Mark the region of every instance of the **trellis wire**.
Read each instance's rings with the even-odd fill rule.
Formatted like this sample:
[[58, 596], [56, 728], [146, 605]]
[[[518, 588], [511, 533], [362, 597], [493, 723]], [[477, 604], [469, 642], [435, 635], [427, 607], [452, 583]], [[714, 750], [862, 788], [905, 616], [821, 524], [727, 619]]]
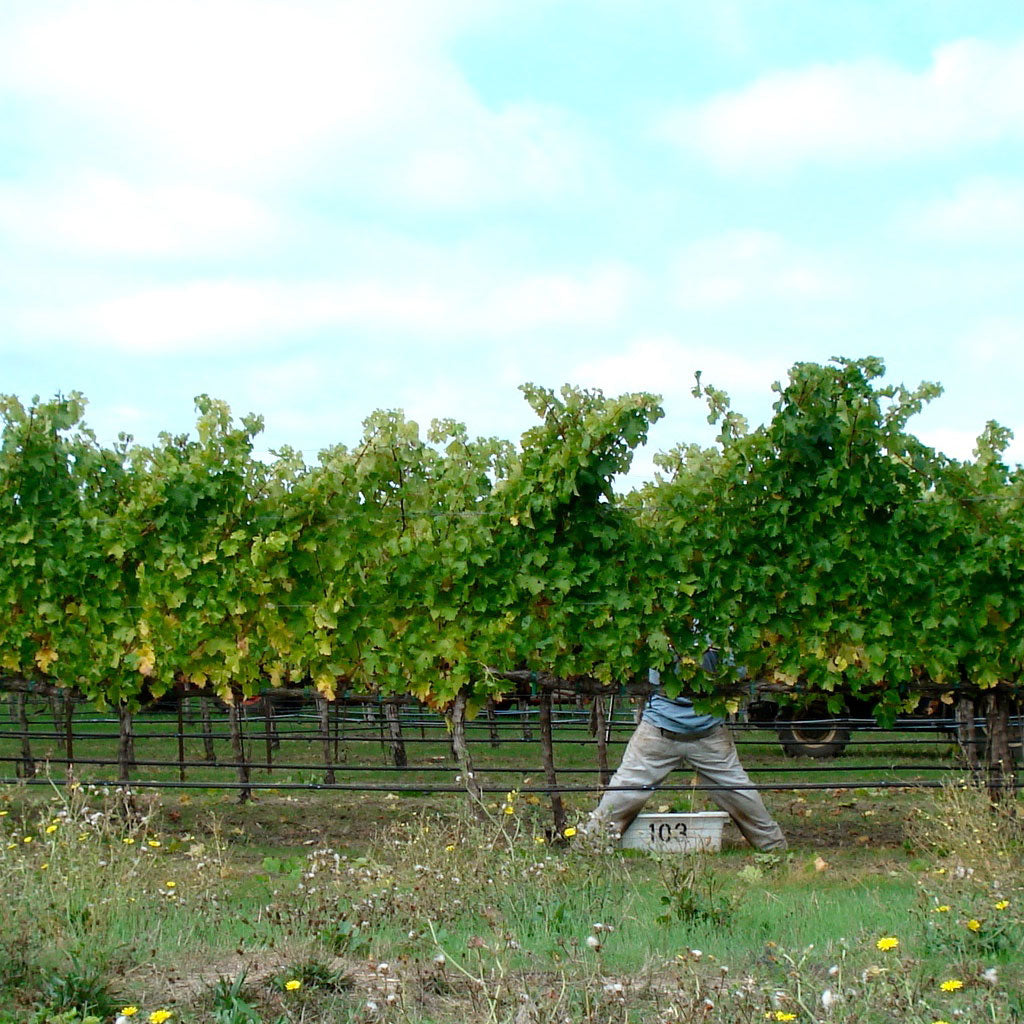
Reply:
[[[75, 757], [69, 751], [73, 741], [117, 741], [118, 732], [73, 732], [70, 715], [64, 715], [64, 732], [24, 728], [0, 730], [0, 739], [66, 741], [68, 756], [33, 757], [26, 763], [24, 749], [21, 756], [0, 756], [0, 763], [24, 764], [23, 778], [0, 779], [0, 784], [35, 784], [68, 780], [35, 780], [32, 776], [38, 764], [119, 768], [119, 780], [78, 780], [84, 785], [127, 784], [134, 788], [172, 788], [240, 791], [288, 789], [436, 793], [464, 792], [464, 786], [430, 781], [376, 783], [335, 781], [333, 773], [394, 773], [407, 775], [449, 773], [457, 769], [452, 764], [394, 765], [348, 765], [337, 758], [338, 734], [334, 732], [335, 756], [327, 755], [321, 763], [273, 761], [272, 748], [284, 742], [322, 742], [325, 728], [281, 729], [278, 721], [318, 721], [320, 716], [278, 709], [263, 714], [258, 703], [239, 716], [239, 725], [263, 725], [266, 739], [266, 763], [262, 765], [253, 757], [195, 760], [184, 757], [184, 740], [232, 739], [231, 732], [185, 732], [184, 699], [175, 706], [179, 728], [173, 731], [147, 732], [145, 716], [135, 716], [131, 724], [133, 741], [178, 740], [178, 758], [171, 760], [136, 758], [132, 752], [119, 758]], [[346, 714], [336, 705], [333, 723], [328, 719], [327, 733], [343, 724], [349, 726], [344, 743], [408, 743], [439, 744], [446, 737], [402, 736], [401, 726], [442, 731], [442, 720], [416, 708], [387, 722], [382, 714], [369, 721], [366, 715], [379, 709], [381, 703], [371, 700], [358, 705], [363, 714]], [[845, 765], [834, 763], [796, 766], [748, 767], [749, 774], [863, 774], [870, 771], [928, 773], [966, 771], [956, 764], [895, 764]], [[812, 789], [891, 788], [928, 789], [944, 783], [919, 779], [812, 782], [790, 781], [754, 784], [754, 789], [781, 791]], [[475, 723], [479, 729], [488, 729], [488, 736], [466, 742], [493, 745], [497, 718], [503, 726], [525, 727], [529, 717], [521, 709], [497, 712], [492, 720]], [[325, 781], [260, 781], [250, 778], [251, 770], [325, 772]], [[866, 738], [854, 741], [866, 745], [952, 745], [954, 737], [938, 735], [922, 738]], [[602, 786], [558, 783], [549, 786], [517, 786], [522, 793], [596, 792]], [[586, 717], [575, 710], [552, 715], [552, 726], [560, 732], [583, 730]], [[238, 770], [240, 781], [185, 779], [186, 769]], [[128, 768], [177, 769], [179, 780], [128, 779]], [[482, 766], [476, 773], [482, 778], [489, 774], [541, 774], [541, 766]], [[609, 718], [607, 742], [619, 744], [627, 741], [609, 736], [614, 726], [633, 727], [632, 713]], [[661, 784], [659, 791], [706, 791], [724, 788], [701, 784]], [[861, 719], [821, 721], [818, 725], [857, 725], [865, 731], [882, 731]], [[559, 767], [561, 776], [598, 775], [599, 767]], [[733, 723], [732, 728], [740, 733], [773, 728], [756, 723]], [[596, 745], [597, 740], [559, 737], [555, 745], [575, 744]], [[91, 725], [116, 723], [117, 717], [90, 715], [86, 720]], [[501, 743], [537, 743], [532, 739], [503, 735]], [[28, 725], [24, 701], [18, 700], [19, 726]], [[253, 733], [240, 733], [241, 744], [256, 742]], [[480, 785], [481, 792], [500, 793], [506, 788]], [[356, 728], [362, 731], [378, 730], [378, 735], [352, 735]], [[763, 745], [766, 738], [738, 742]], [[56, 713], [55, 708], [41, 705], [40, 710]], [[802, 727], [812, 727], [815, 723], [807, 720]]]

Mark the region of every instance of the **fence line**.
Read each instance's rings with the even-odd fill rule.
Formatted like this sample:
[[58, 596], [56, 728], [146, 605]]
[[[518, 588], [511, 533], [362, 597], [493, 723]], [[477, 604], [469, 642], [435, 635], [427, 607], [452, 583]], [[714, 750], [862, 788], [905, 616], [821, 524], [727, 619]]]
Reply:
[[[417, 785], [360, 785], [341, 783], [311, 782], [306, 783], [259, 781], [209, 783], [154, 780], [134, 780], [123, 786], [113, 782], [84, 783], [79, 780], [36, 778], [29, 779], [0, 777], [0, 785], [87, 786], [98, 788], [111, 787], [128, 789], [170, 789], [265, 790], [342, 791], [423, 794], [424, 787]], [[746, 788], [762, 791], [842, 791], [854, 789], [879, 789], [910, 790], [943, 788], [947, 783], [940, 781], [879, 780], [842, 784], [828, 782], [816, 783], [754, 784]], [[560, 785], [556, 787], [518, 787], [519, 794], [546, 794], [571, 792], [594, 793], [600, 788], [605, 789], [634, 791], [637, 787], [604, 787]], [[698, 784], [663, 784], [650, 791], [655, 792], [709, 792], [731, 790], [735, 787]], [[430, 787], [429, 793], [466, 793], [465, 786], [454, 784]], [[490, 794], [507, 794], [507, 787], [480, 785], [480, 792]], [[1013, 788], [1024, 789], [1024, 782], [1016, 782]]]
[[[268, 698], [234, 710], [231, 730], [214, 729], [211, 709], [224, 710], [208, 697], [190, 695], [166, 702], [163, 708], [132, 716], [95, 714], [84, 701], [12, 693], [9, 711], [14, 728], [0, 728], [0, 764], [14, 765], [15, 777], [0, 777], [0, 785], [80, 785], [123, 786], [135, 789], [196, 789], [238, 791], [243, 800], [254, 791], [273, 790], [421, 793], [462, 793], [466, 784], [436, 780], [439, 773], [466, 772], [467, 766], [454, 764], [446, 722], [440, 715], [406, 703], [386, 716], [384, 703], [372, 697], [363, 702], [331, 703], [318, 699], [315, 710], [278, 708]], [[540, 745], [543, 764], [482, 766], [474, 772], [479, 793], [507, 793], [508, 785], [486, 784], [487, 775], [544, 775], [545, 785], [520, 784], [518, 792], [549, 795], [554, 802], [560, 793], [597, 792], [608, 775], [601, 751], [628, 738], [612, 736], [617, 729], [633, 731], [635, 717], [629, 705], [589, 710], [578, 696], [551, 708], [550, 728], [540, 728], [539, 713], [527, 706], [499, 710], [490, 704], [477, 720], [461, 724], [478, 735], [465, 738], [465, 745], [500, 747], [509, 744]], [[959, 745], [968, 763], [909, 763], [748, 765], [750, 775], [774, 774], [784, 779], [754, 783], [751, 788], [766, 791], [877, 789], [933, 789], [946, 783], [933, 777], [937, 773], [969, 773], [974, 780], [983, 778], [970, 755], [976, 739]], [[920, 747], [953, 746], [957, 736], [938, 733], [923, 737], [920, 723], [899, 739], [865, 719], [802, 721], [802, 728], [855, 726], [868, 735], [851, 741], [851, 745]], [[564, 778], [597, 775], [593, 783], [558, 782], [554, 766], [554, 751], [591, 745], [599, 750], [593, 766], [560, 765], [556, 773]], [[368, 743], [381, 745], [382, 764], [349, 764], [341, 755], [342, 746], [365, 750]], [[323, 757], [316, 762], [287, 759], [279, 752], [283, 744], [323, 744]], [[446, 753], [421, 764], [408, 764], [406, 745], [446, 745]], [[252, 772], [322, 772], [323, 781], [253, 779]], [[176, 741], [174, 758], [138, 757], [136, 745]], [[76, 778], [75, 767], [116, 768], [117, 780]], [[74, 748], [97, 743], [116, 744], [117, 752], [109, 757], [76, 755]], [[659, 785], [663, 792], [711, 792], [728, 787], [686, 783]], [[738, 737], [776, 730], [774, 725], [746, 722], [729, 724]], [[186, 778], [197, 770], [238, 772], [238, 780]], [[133, 778], [140, 768], [177, 772], [177, 779]], [[206, 757], [187, 756], [186, 741], [202, 741]], [[830, 774], [831, 781], [799, 781], [784, 776]], [[775, 737], [737, 738], [739, 744], [763, 746]], [[53, 765], [65, 768], [65, 778], [45, 777], [40, 773]], [[369, 782], [364, 776], [370, 773], [399, 775], [393, 781]], [[213, 744], [232, 744], [232, 757], [220, 759]], [[1000, 781], [1006, 790], [1023, 788], [1014, 778]], [[892, 779], [894, 773], [913, 773], [918, 777]], [[869, 773], [888, 773], [888, 778], [862, 778]], [[337, 781], [336, 774], [353, 776], [351, 781]], [[585, 731], [592, 735], [583, 739], [571, 734]], [[39, 743], [55, 747], [38, 752]]]

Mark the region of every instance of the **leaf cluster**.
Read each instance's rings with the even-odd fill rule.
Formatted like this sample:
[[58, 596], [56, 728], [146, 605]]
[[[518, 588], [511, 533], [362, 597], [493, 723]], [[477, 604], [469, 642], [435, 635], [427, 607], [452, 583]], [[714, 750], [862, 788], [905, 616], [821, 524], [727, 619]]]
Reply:
[[[198, 397], [196, 437], [162, 435], [154, 445], [101, 445], [86, 425], [80, 394], [24, 405], [13, 397], [0, 398], [0, 673], [72, 687], [98, 701], [135, 705], [179, 686], [206, 687], [228, 701], [270, 685], [313, 683], [327, 697], [347, 688], [413, 695], [442, 707], [463, 691], [475, 702], [509, 687], [493, 670], [527, 669], [566, 679], [625, 681], [651, 668], [677, 667], [672, 684], [721, 695], [741, 667], [840, 702], [848, 694], [872, 697], [881, 717], [894, 715], [921, 685], [986, 687], [1019, 681], [1024, 650], [1024, 476], [1001, 461], [1010, 432], [989, 423], [970, 462], [950, 460], [917, 440], [906, 424], [940, 388], [884, 385], [880, 359], [798, 363], [779, 385], [771, 421], [751, 431], [720, 390], [696, 383], [720, 432], [713, 446], [683, 445], [659, 457], [656, 480], [622, 497], [612, 487], [662, 412], [657, 396], [526, 385], [521, 389], [540, 421], [516, 443], [470, 436], [460, 422], [436, 420], [425, 433], [399, 411], [377, 411], [367, 418], [358, 444], [325, 449], [312, 466], [288, 448], [263, 461], [253, 454], [260, 418], [235, 419], [223, 401]], [[727, 651], [723, 675], [712, 679], [698, 669], [708, 643]]]

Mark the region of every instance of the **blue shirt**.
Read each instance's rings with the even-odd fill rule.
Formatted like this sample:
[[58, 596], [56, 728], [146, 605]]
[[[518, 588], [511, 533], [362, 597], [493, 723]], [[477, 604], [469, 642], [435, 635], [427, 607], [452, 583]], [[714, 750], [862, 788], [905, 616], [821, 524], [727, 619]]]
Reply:
[[[693, 707], [692, 701], [682, 694], [671, 700], [659, 689], [652, 693], [646, 701], [643, 712], [643, 720], [657, 727], [684, 735], [697, 735], [725, 723], [722, 718], [708, 714], [697, 714]], [[707, 671], [714, 671], [718, 664], [718, 655], [710, 649], [702, 661], [702, 667]], [[651, 684], [660, 688], [661, 684], [661, 675], [658, 670], [649, 669], [649, 680]]]

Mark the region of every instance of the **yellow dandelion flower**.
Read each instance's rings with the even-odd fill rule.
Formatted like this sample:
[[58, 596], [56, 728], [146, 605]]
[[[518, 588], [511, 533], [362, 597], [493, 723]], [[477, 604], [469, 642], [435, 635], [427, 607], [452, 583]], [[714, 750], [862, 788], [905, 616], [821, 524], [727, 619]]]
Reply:
[[26, 844], [33, 842], [34, 837], [30, 836], [25, 836], [22, 841]]
[[0, 817], [8, 816], [9, 812], [10, 811], [6, 810], [0, 810]]
[[172, 880], [165, 881], [165, 885], [168, 889], [172, 889], [176, 888], [176, 882]]
[[160, 848], [162, 844], [157, 840], [151, 839], [147, 841], [147, 845], [151, 848]]
[[50, 824], [45, 830], [47, 834], [51, 834], [57, 831], [59, 826], [56, 824]]
[[942, 904], [934, 908], [934, 912], [939, 913], [946, 913], [950, 912], [951, 908], [949, 905]]
[[998, 910], [1006, 910], [1009, 906], [1009, 901], [1004, 899], [1005, 900], [1001, 900], [994, 904], [994, 908]]
[[148, 1021], [152, 1024], [163, 1024], [172, 1016], [172, 1012], [164, 1009], [160, 1009], [149, 1014]]
[[120, 1016], [130, 1017], [135, 1015], [139, 1012], [137, 1006], [133, 1005], [129, 1005], [121, 1008]]
[[288, 991], [295, 991], [299, 989], [302, 984], [301, 980], [295, 979], [291, 979], [286, 982], [284, 987]]
[[9, 850], [15, 848], [16, 844], [12, 842], [8, 844], [6, 848]]
[[40, 864], [40, 870], [44, 870], [48, 869], [49, 865], [48, 861], [47, 863]]
[[506, 804], [503, 809], [506, 815], [511, 815], [515, 813], [515, 808], [510, 804]]
[[971, 931], [975, 932], [979, 931], [981, 927], [981, 923], [976, 919], [971, 919], [966, 922], [966, 927]]
[[936, 1020], [931, 1023], [934, 1024], [949, 1024], [949, 1022], [942, 1020]]
[[449, 844], [445, 846], [445, 852], [452, 853], [456, 848], [454, 844]]
[[543, 845], [546, 841], [544, 836], [539, 835], [534, 837], [534, 842], [539, 845]]
[[86, 841], [89, 837], [87, 833], [81, 833], [78, 837], [79, 842], [80, 841]]
[[126, 837], [121, 841], [126, 845], [133, 845], [135, 842], [134, 838], [130, 837]]
[[963, 987], [963, 981], [959, 979], [948, 979], [940, 984], [940, 989], [947, 992], [957, 991]]
[[876, 948], [881, 951], [888, 951], [894, 949], [899, 946], [899, 940], [894, 937], [881, 937], [876, 943]]
[[563, 836], [566, 838], [571, 838], [577, 834], [577, 828], [570, 826], [563, 830]]

